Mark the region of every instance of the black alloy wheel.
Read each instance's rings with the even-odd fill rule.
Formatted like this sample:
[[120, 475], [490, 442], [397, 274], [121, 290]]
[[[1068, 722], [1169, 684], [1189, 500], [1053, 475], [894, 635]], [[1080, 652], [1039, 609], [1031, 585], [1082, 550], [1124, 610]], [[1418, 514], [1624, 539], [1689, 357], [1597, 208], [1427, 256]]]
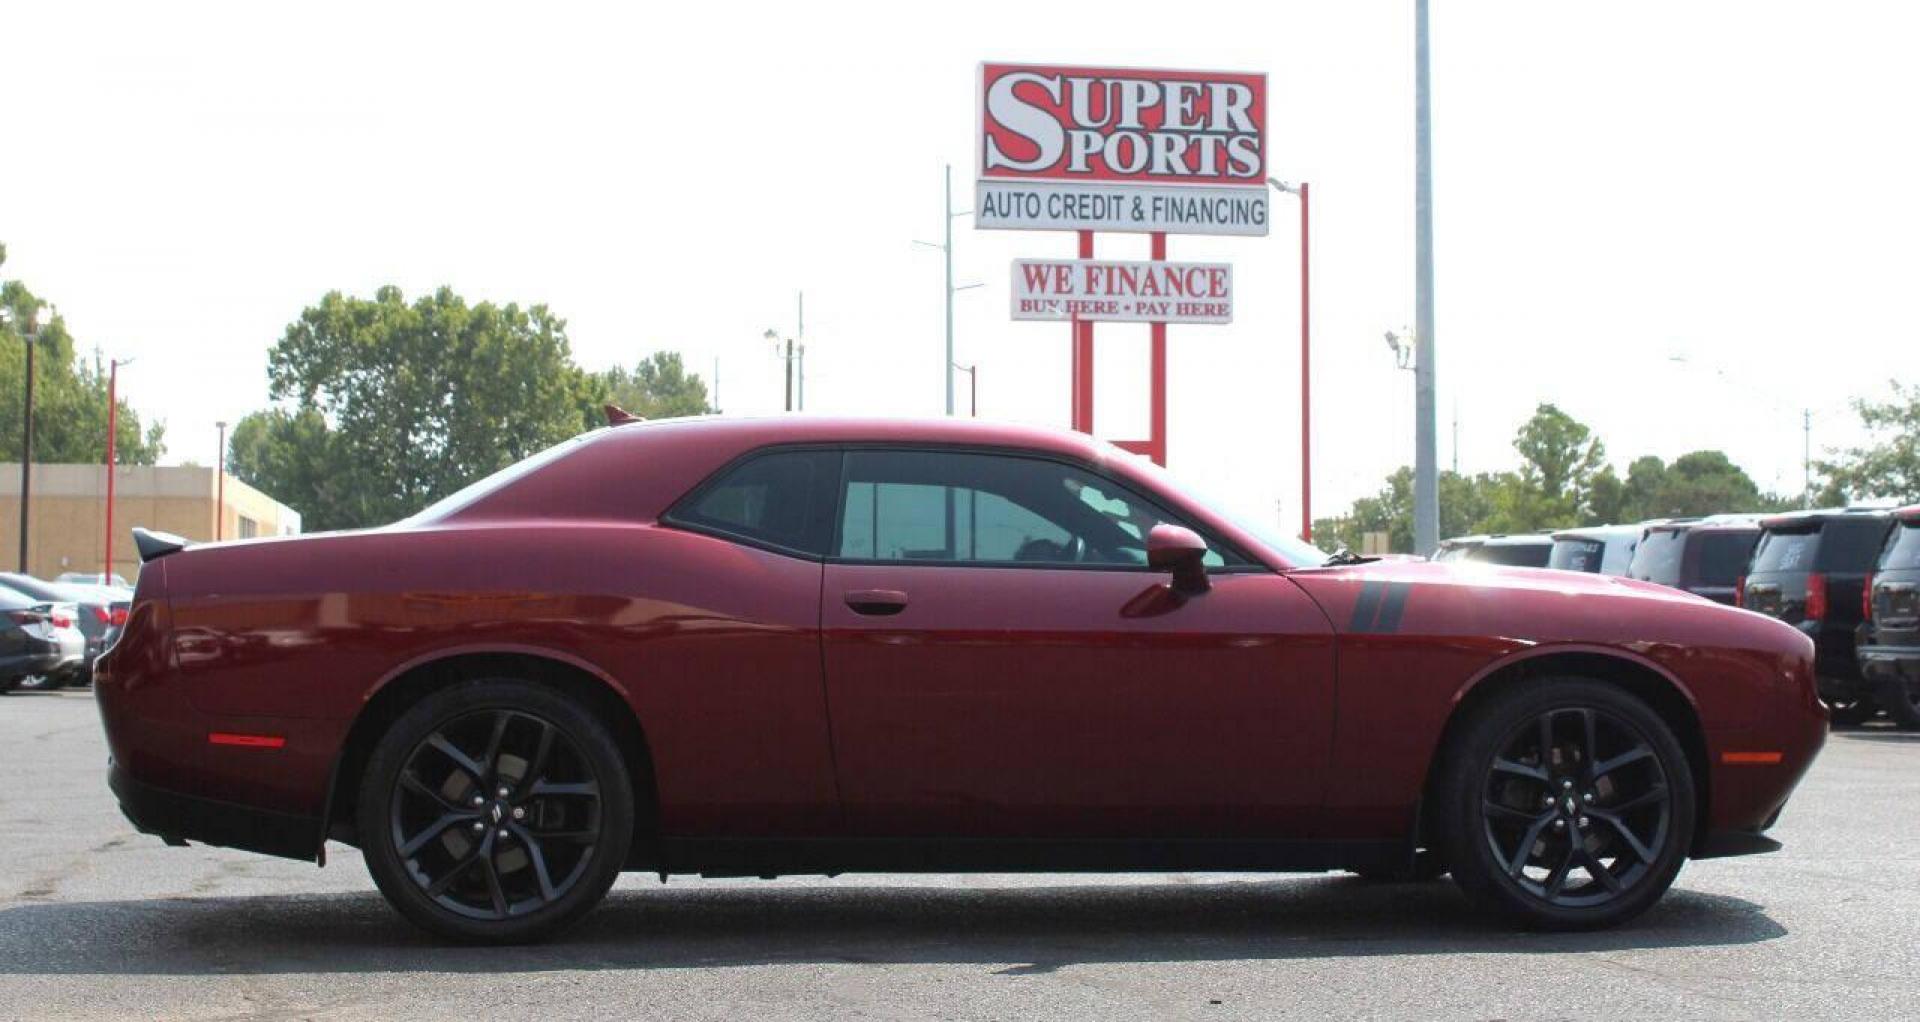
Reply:
[[371, 871], [385, 896], [408, 918], [434, 932], [460, 940], [502, 942], [538, 940], [598, 903], [623, 865], [631, 838], [633, 797], [624, 762], [604, 728], [564, 695], [539, 684], [507, 680], [471, 682], [434, 694], [396, 722], [376, 750], [363, 783], [358, 824]]
[[1689, 765], [1670, 729], [1649, 708], [1618, 688], [1580, 679], [1549, 679], [1510, 690], [1487, 706], [1450, 755], [1448, 841], [1456, 878], [1474, 901], [1537, 927], [1568, 929], [1613, 925], [1645, 910], [1667, 889], [1683, 861], [1694, 823], [1694, 788]]

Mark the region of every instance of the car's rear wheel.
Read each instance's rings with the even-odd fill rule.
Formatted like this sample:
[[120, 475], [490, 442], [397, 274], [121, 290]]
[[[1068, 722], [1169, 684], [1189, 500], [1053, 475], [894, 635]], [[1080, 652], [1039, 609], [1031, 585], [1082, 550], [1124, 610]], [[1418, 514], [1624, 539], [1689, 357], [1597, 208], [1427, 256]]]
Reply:
[[1904, 730], [1920, 730], [1920, 676], [1900, 673], [1883, 682], [1879, 696], [1879, 702], [1885, 709], [1889, 717]]
[[1865, 723], [1878, 715], [1880, 707], [1872, 700], [1864, 697], [1854, 697], [1828, 700], [1823, 700], [1828, 708], [1831, 723], [1840, 726], [1855, 726]]
[[1448, 861], [1457, 883], [1477, 906], [1538, 929], [1589, 929], [1615, 925], [1639, 915], [1662, 896], [1683, 864], [1695, 820], [1695, 788], [1686, 756], [1672, 730], [1646, 704], [1617, 688], [1597, 681], [1564, 677], [1540, 679], [1505, 691], [1480, 707], [1449, 747], [1437, 791]]
[[631, 782], [621, 755], [606, 729], [570, 697], [550, 687], [517, 679], [472, 680], [432, 694], [399, 718], [378, 742], [359, 789], [357, 827], [369, 870], [388, 901], [409, 920], [437, 934], [462, 941], [505, 943], [543, 939], [575, 920], [602, 900], [627, 858], [634, 818]]

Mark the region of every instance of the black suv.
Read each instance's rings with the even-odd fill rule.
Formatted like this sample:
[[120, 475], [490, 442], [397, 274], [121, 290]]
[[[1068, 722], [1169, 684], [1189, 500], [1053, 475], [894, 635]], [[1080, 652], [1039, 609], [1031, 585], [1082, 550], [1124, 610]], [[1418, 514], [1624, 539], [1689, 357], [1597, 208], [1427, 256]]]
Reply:
[[1866, 586], [1866, 623], [1861, 629], [1857, 653], [1863, 673], [1881, 706], [1901, 727], [1920, 730], [1920, 504], [1893, 512], [1895, 523], [1888, 536], [1875, 569]]
[[1878, 710], [1870, 688], [1861, 676], [1856, 650], [1866, 580], [1873, 570], [1894, 519], [1884, 510], [1843, 509], [1801, 512], [1764, 519], [1762, 533], [1744, 581], [1738, 605], [1792, 623], [1816, 642], [1819, 689], [1837, 723], [1857, 723], [1873, 716]]
[[1744, 575], [1761, 530], [1753, 516], [1729, 515], [1658, 522], [1647, 526], [1626, 573], [1627, 577], [1680, 589], [1725, 604], [1735, 604], [1737, 580]]

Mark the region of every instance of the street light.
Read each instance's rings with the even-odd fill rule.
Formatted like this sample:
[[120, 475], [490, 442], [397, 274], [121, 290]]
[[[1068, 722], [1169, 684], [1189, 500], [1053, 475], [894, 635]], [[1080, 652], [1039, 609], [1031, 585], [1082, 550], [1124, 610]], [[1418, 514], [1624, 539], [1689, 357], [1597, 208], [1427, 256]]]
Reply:
[[1300, 205], [1300, 285], [1301, 431], [1302, 541], [1311, 542], [1311, 392], [1310, 367], [1310, 249], [1309, 240], [1310, 186], [1306, 181], [1295, 185], [1269, 177], [1266, 182], [1277, 190], [1297, 197]]
[[113, 519], [115, 480], [117, 417], [117, 371], [120, 366], [130, 364], [133, 360], [112, 359], [110, 363], [109, 385], [107, 394], [108, 408], [108, 425], [106, 443], [106, 487], [104, 517], [105, 524], [104, 567], [102, 574], [101, 585], [111, 584], [113, 572], [113, 557], [112, 550], [114, 534]]
[[785, 350], [783, 355], [781, 348], [781, 339], [777, 330], [769, 328], [762, 335], [774, 345], [774, 356], [785, 360], [785, 410], [791, 412], [795, 410], [795, 371], [796, 359], [804, 359], [804, 344], [798, 346], [797, 353], [794, 340], [790, 337], [784, 340]]
[[968, 374], [969, 378], [970, 408], [970, 416], [977, 418], [977, 405], [978, 389], [977, 372], [978, 368], [977, 364], [962, 366], [956, 363], [950, 363], [954, 370]]
[[958, 366], [954, 359], [953, 299], [955, 292], [982, 286], [974, 283], [957, 287], [953, 283], [952, 223], [955, 218], [972, 214], [971, 210], [955, 212], [952, 208], [951, 164], [945, 166], [945, 178], [943, 212], [943, 242], [939, 244], [916, 240], [912, 244], [942, 251], [944, 258], [945, 343], [945, 410], [947, 415], [952, 416], [955, 410], [955, 394], [954, 373]]

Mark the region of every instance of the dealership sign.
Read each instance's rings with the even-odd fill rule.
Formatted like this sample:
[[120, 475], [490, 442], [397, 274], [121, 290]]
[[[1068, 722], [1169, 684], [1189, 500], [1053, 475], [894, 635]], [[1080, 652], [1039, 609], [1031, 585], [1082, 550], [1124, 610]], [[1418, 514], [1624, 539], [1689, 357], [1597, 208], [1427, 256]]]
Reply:
[[1025, 259], [1014, 261], [1011, 294], [1013, 320], [1158, 322], [1163, 323], [1226, 324], [1232, 320], [1232, 272], [1230, 264]]
[[1263, 236], [1268, 233], [1266, 122], [1267, 94], [1265, 74], [1139, 70], [987, 63], [981, 66], [976, 209], [976, 225], [983, 228], [1110, 231]]

